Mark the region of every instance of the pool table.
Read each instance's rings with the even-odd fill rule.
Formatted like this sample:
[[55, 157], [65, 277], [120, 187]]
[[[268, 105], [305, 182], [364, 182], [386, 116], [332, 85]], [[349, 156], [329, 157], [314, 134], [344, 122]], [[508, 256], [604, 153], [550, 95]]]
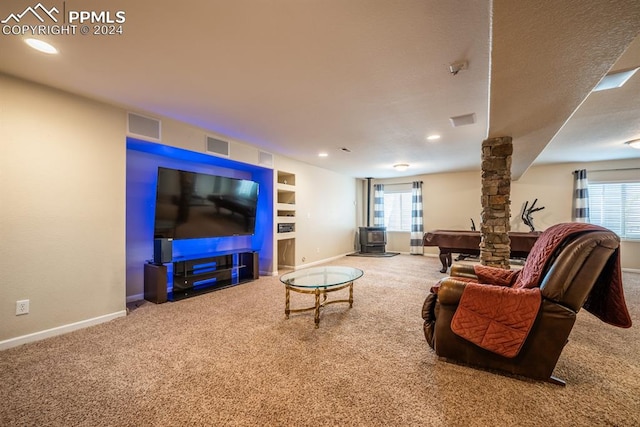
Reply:
[[[442, 268], [440, 272], [445, 273], [452, 263], [451, 253], [455, 253], [473, 255], [480, 255], [480, 249], [481, 235], [480, 231], [442, 230], [435, 230], [430, 232], [425, 233], [423, 239], [423, 246], [438, 246], [440, 251], [439, 257], [442, 264]], [[511, 243], [511, 258], [526, 258], [541, 232], [508, 232]]]

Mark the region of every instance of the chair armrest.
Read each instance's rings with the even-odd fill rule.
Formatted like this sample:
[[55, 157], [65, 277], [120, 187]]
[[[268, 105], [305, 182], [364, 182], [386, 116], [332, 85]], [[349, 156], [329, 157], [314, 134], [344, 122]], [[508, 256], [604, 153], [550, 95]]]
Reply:
[[469, 282], [458, 280], [452, 277], [448, 277], [440, 281], [440, 285], [438, 291], [438, 301], [442, 304], [453, 305], [457, 305], [459, 302], [467, 283]]
[[450, 269], [450, 275], [453, 277], [464, 277], [472, 279], [478, 279], [475, 273], [474, 266], [470, 264], [453, 264]]

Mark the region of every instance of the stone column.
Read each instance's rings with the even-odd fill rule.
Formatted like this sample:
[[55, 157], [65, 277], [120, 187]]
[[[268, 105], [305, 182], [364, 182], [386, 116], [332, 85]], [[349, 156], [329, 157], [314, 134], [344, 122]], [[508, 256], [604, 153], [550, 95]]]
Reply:
[[510, 195], [511, 173], [511, 157], [513, 152], [512, 137], [500, 137], [485, 140], [482, 144], [482, 214], [480, 254], [481, 262], [484, 265], [508, 269], [510, 256], [510, 240], [508, 236], [510, 229]]

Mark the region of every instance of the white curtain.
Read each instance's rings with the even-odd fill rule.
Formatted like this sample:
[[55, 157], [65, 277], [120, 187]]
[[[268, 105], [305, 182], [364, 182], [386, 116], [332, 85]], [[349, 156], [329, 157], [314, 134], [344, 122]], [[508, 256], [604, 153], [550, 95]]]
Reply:
[[587, 171], [584, 169], [574, 171], [574, 198], [573, 203], [574, 207], [573, 212], [573, 221], [578, 222], [589, 222], [588, 186]]
[[374, 184], [374, 194], [373, 227], [384, 227], [384, 184]]
[[413, 254], [423, 254], [423, 236], [424, 232], [423, 219], [422, 185], [422, 181], [416, 181], [412, 183], [412, 195], [411, 218], [410, 253]]

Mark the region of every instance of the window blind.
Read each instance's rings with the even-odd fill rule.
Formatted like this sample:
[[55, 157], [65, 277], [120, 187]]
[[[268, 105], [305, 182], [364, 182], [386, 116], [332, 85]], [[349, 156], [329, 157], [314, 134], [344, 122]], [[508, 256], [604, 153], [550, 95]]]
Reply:
[[396, 231], [411, 232], [411, 205], [412, 199], [411, 190], [398, 192], [385, 192], [384, 197], [385, 226], [388, 231]]
[[589, 200], [590, 222], [607, 228], [618, 234], [621, 238], [630, 239], [636, 239], [640, 240], [640, 182], [601, 182], [593, 183], [589, 182]]

